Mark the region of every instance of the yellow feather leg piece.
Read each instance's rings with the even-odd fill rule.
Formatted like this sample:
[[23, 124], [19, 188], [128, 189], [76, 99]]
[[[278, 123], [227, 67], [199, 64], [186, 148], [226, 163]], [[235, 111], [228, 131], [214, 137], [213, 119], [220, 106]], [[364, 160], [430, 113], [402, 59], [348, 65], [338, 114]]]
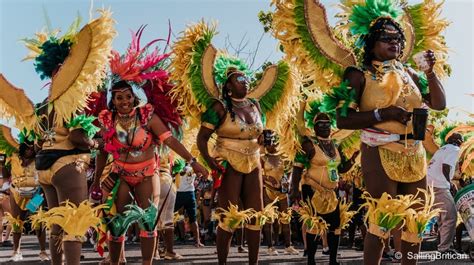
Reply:
[[292, 209], [290, 208], [288, 208], [286, 212], [279, 212], [279, 220], [278, 218], [279, 223], [284, 224], [289, 224], [291, 222], [292, 214]]
[[255, 214], [255, 210], [251, 209], [244, 210], [239, 212], [238, 206], [233, 204], [229, 202], [228, 210], [218, 207], [214, 216], [221, 224], [230, 229], [233, 230], [240, 227], [246, 223], [249, 223], [251, 219]]
[[395, 104], [401, 93], [403, 86], [403, 82], [401, 78], [399, 73], [395, 71], [390, 71], [384, 75], [382, 81], [381, 86], [384, 90], [383, 94], [387, 95], [385, 100], [380, 100], [379, 102], [375, 102], [378, 108], [382, 108], [390, 106]]
[[39, 229], [44, 221], [44, 218], [48, 216], [47, 215], [45, 211], [44, 211], [42, 207], [40, 207], [35, 214], [29, 216], [29, 219], [33, 228], [35, 229]]
[[[112, 18], [112, 13], [108, 10], [103, 9], [98, 11], [101, 17], [92, 21], [87, 25], [90, 29], [91, 35], [91, 39], [90, 48], [83, 63], [82, 67], [78, 72], [74, 73], [76, 77], [69, 86], [65, 88], [60, 85], [61, 71], [64, 68], [64, 75], [69, 74], [66, 72], [77, 71], [66, 64], [73, 65], [78, 58], [72, 54], [66, 58], [64, 64], [53, 79], [50, 91], [49, 101], [53, 104], [55, 112], [54, 120], [59, 127], [64, 122], [69, 122], [77, 111], [81, 111], [87, 106], [88, 100], [88, 96], [93, 92], [95, 92], [106, 76], [106, 72], [112, 48], [112, 42], [116, 34], [114, 27], [115, 22]], [[59, 82], [58, 86], [54, 86], [57, 79]]]
[[379, 199], [371, 197], [368, 192], [364, 192], [362, 196], [366, 201], [361, 207], [366, 207], [367, 211], [366, 220], [368, 219], [369, 223], [375, 224], [380, 227], [383, 232], [387, 232], [396, 227], [400, 223], [404, 224], [404, 219], [407, 214], [407, 210], [412, 206], [418, 203], [420, 203], [420, 199], [415, 199], [415, 195], [398, 195], [394, 198], [387, 193], [385, 191]]
[[405, 221], [405, 230], [412, 234], [416, 234], [420, 240], [423, 233], [429, 221], [434, 217], [439, 215], [442, 210], [438, 208], [433, 210], [435, 200], [433, 187], [429, 185], [428, 190], [423, 189], [419, 189], [415, 197], [420, 197], [418, 196], [424, 197], [424, 203], [422, 207], [415, 209], [411, 208], [407, 210]]
[[261, 227], [267, 223], [273, 223], [278, 217], [278, 207], [274, 205], [279, 201], [279, 198], [276, 198], [273, 202], [266, 205], [262, 211], [259, 211], [255, 212], [251, 218], [255, 218], [256, 220], [256, 225]]
[[329, 226], [321, 217], [317, 215], [316, 211], [312, 210], [315, 208], [312, 204], [311, 200], [306, 201], [308, 202], [300, 201], [300, 206], [297, 210], [297, 211], [300, 216], [299, 220], [304, 224], [306, 224], [308, 232], [314, 234], [322, 234], [326, 232]]
[[17, 218], [13, 217], [10, 213], [6, 212], [4, 217], [8, 224], [10, 224], [14, 233], [19, 233], [23, 232], [24, 228], [24, 221], [21, 220], [19, 215]]
[[357, 212], [358, 211], [349, 211], [349, 209], [351, 205], [351, 203], [346, 203], [345, 199], [339, 203], [340, 219], [340, 224], [339, 229], [342, 230], [348, 227], [353, 217]]
[[62, 206], [54, 207], [44, 214], [43, 220], [48, 228], [52, 225], [57, 225], [61, 227], [67, 235], [74, 237], [82, 237], [90, 227], [96, 229], [98, 224], [100, 224], [99, 210], [106, 208], [105, 204], [93, 207], [91, 203], [87, 201], [84, 201], [77, 206], [67, 200]]

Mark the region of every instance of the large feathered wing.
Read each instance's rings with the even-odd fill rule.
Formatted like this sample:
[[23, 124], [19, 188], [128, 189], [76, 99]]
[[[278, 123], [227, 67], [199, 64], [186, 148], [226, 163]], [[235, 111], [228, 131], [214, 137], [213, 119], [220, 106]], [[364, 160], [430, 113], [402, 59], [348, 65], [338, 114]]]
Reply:
[[16, 123], [16, 127], [21, 129], [26, 128], [29, 130], [33, 128], [36, 121], [35, 110], [34, 106], [30, 99], [26, 95], [23, 89], [18, 88], [13, 85], [0, 73], [0, 114], [2, 118], [9, 119], [14, 118]]
[[101, 16], [84, 26], [76, 36], [68, 56], [58, 71], [53, 77], [49, 93], [49, 103], [54, 106], [55, 114], [55, 123], [61, 125], [64, 121], [69, 122], [77, 111], [82, 111], [87, 105], [88, 96], [99, 87], [106, 75], [106, 67], [108, 63], [112, 48], [112, 41], [116, 34], [114, 27], [114, 21], [111, 16], [111, 12], [106, 10], [100, 10]]
[[198, 23], [190, 26], [182, 33], [177, 42], [174, 43], [172, 51], [171, 75], [169, 79], [177, 81], [170, 93], [172, 99], [177, 102], [179, 111], [184, 115], [190, 118], [191, 127], [196, 126], [200, 121], [201, 114], [205, 112], [212, 103], [212, 98], [219, 98], [219, 91], [214, 80], [213, 72], [214, 62], [218, 51], [212, 46], [211, 42], [213, 37], [216, 33], [216, 24], [207, 24], [203, 21]]
[[341, 81], [344, 69], [349, 66], [356, 64], [356, 58], [352, 51], [338, 41], [328, 23], [324, 6], [319, 1], [311, 0], [273, 0], [272, 3], [276, 8], [272, 17], [272, 33], [279, 41], [282, 48], [286, 55], [287, 60], [301, 71], [306, 88], [310, 90], [317, 90], [328, 91], [333, 87], [338, 85]]
[[444, 1], [437, 3], [433, 0], [425, 0], [421, 3], [406, 7], [405, 12], [414, 31], [415, 38], [413, 42], [413, 48], [412, 53], [408, 54], [407, 61], [414, 65], [415, 64], [410, 55], [423, 51], [430, 50], [434, 51], [437, 61], [435, 65], [434, 70], [442, 79], [450, 75], [450, 67], [447, 62], [449, 49], [444, 38], [443, 34], [450, 22], [440, 16], [442, 6]]
[[9, 127], [2, 125], [0, 125], [0, 152], [5, 154], [6, 156], [10, 156], [14, 153], [18, 152], [19, 147], [19, 143], [18, 142], [13, 136]]

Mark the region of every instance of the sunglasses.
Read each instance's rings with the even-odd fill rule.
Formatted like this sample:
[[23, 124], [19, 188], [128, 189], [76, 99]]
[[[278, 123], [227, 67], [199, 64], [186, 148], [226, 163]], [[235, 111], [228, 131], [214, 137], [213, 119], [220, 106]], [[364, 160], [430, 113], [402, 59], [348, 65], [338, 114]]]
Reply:
[[249, 78], [245, 76], [241, 75], [240, 75], [236, 77], [236, 81], [240, 83], [247, 83], [249, 82]]
[[315, 125], [322, 127], [330, 127], [331, 125], [330, 121], [317, 121], [316, 120]]
[[393, 41], [397, 42], [401, 42], [402, 41], [402, 37], [399, 35], [381, 35], [378, 40], [379, 41], [385, 43], [389, 43]]

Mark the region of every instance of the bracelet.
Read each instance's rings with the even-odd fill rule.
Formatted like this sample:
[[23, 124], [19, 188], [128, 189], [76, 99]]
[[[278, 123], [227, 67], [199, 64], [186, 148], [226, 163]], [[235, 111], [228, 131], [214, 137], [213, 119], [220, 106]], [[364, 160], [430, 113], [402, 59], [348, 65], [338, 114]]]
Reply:
[[381, 121], [383, 120], [380, 114], [379, 109], [375, 109], [374, 112], [375, 119], [380, 122]]

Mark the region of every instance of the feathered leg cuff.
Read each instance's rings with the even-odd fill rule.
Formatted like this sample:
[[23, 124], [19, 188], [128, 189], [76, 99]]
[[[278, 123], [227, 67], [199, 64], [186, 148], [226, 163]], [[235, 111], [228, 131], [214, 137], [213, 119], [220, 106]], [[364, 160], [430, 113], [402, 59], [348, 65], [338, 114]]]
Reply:
[[62, 239], [63, 242], [68, 242], [66, 241], [73, 242], [81, 242], [81, 243], [86, 241], [84, 237], [84, 236], [67, 235], [64, 235]]
[[402, 235], [401, 240], [407, 242], [409, 242], [415, 244], [419, 244], [422, 242], [422, 238], [419, 234], [410, 232], [408, 231], [402, 231]]
[[149, 231], [141, 230], [139, 235], [141, 239], [142, 238], [153, 238], [157, 236], [157, 232], [156, 230], [152, 231]]
[[17, 216], [17, 218], [13, 217], [10, 213], [6, 213], [5, 218], [5, 219], [12, 227], [12, 232], [15, 233], [22, 233], [24, 228], [24, 221], [20, 219], [20, 216]]
[[245, 228], [253, 231], [260, 231], [262, 226], [261, 225], [257, 225], [247, 224], [246, 223]]
[[125, 237], [124, 235], [118, 236], [113, 236], [113, 235], [109, 233], [107, 238], [109, 242], [115, 242], [120, 243], [124, 241], [125, 241]]
[[389, 238], [390, 234], [390, 230], [386, 230], [386, 229], [377, 225], [373, 223], [369, 223], [368, 232], [369, 233], [382, 239], [386, 239]]

